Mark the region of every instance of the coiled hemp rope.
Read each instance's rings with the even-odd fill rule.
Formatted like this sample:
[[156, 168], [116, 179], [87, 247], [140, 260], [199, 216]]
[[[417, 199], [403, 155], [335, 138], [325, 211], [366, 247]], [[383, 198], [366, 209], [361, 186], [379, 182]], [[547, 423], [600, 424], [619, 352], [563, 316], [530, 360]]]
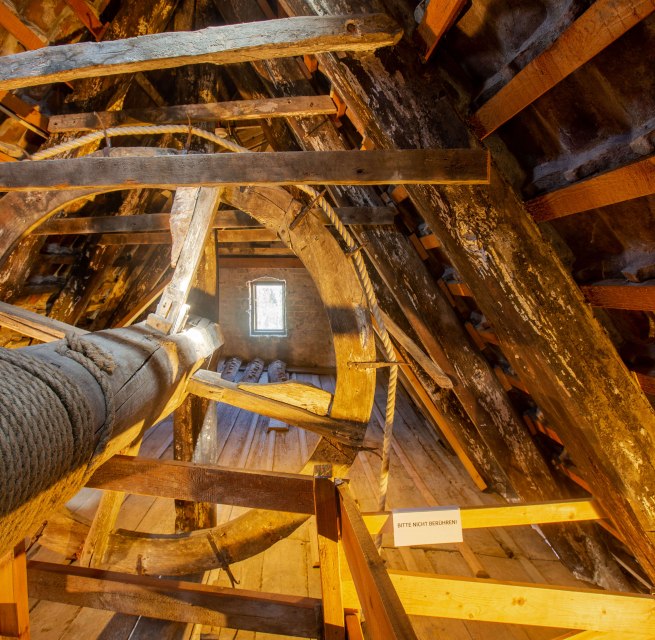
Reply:
[[[73, 139], [31, 155], [31, 160], [41, 160], [50, 158], [63, 152], [72, 150], [93, 142], [117, 136], [186, 133], [208, 140], [223, 148], [236, 153], [250, 152], [246, 148], [226, 138], [200, 128], [186, 125], [146, 125], [136, 126], [114, 127], [92, 132], [79, 138]], [[376, 322], [385, 357], [388, 362], [396, 362], [396, 353], [384, 323], [367, 269], [358, 245], [327, 200], [314, 188], [304, 185], [296, 185], [298, 189], [310, 196], [324, 212], [345, 244], [352, 259], [363, 288], [371, 314]], [[385, 509], [388, 486], [389, 462], [394, 418], [398, 370], [397, 364], [390, 365], [383, 441], [378, 506], [381, 511]], [[381, 546], [381, 537], [377, 537], [377, 546]]]

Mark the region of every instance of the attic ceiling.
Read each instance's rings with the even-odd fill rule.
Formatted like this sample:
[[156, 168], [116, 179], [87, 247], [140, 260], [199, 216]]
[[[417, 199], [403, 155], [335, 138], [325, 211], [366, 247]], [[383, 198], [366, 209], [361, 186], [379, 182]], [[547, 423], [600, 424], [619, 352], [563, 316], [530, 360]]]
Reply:
[[[642, 10], [644, 18], [484, 138], [494, 162], [493, 187], [330, 187], [326, 192], [335, 207], [393, 207], [394, 225], [352, 224], [352, 231], [364, 249], [383, 311], [455, 381], [455, 390], [441, 390], [418, 364], [414, 381], [403, 381], [416, 397], [419, 385], [432, 409], [443, 416], [490, 490], [531, 501], [588, 495], [607, 500], [612, 484], [627, 504], [635, 500], [634, 487], [645, 481], [626, 468], [624, 477], [607, 463], [613, 451], [598, 452], [613, 433], [636, 435], [629, 448], [653, 438], [651, 404], [655, 396], [655, 210], [653, 179], [655, 76], [649, 55], [655, 44], [653, 2], [616, 2], [599, 12], [613, 25], [613, 12]], [[18, 89], [1, 97], [0, 147], [2, 161], [13, 162], [78, 134], [48, 133], [48, 118], [59, 115], [291, 96], [332, 95], [339, 115], [201, 123], [255, 152], [301, 150], [463, 147], [480, 145], [474, 114], [602, 0], [565, 2], [476, 0], [465, 5], [426, 63], [418, 60], [424, 48], [416, 32], [415, 2], [399, 0], [365, 3], [334, 1], [146, 0], [142, 2], [95, 2], [85, 20], [73, 7], [84, 3], [25, 0], [10, 7], [36, 38], [49, 45], [87, 41], [127, 37], [315, 13], [382, 11], [404, 27], [404, 39], [395, 47], [368, 54], [332, 54], [223, 66], [205, 64]], [[109, 233], [50, 233], [35, 228], [12, 249], [0, 271], [0, 299], [89, 331], [124, 325], [148, 313], [171, 273], [168, 230], [127, 232], [118, 240]], [[632, 518], [619, 533], [584, 524], [568, 537], [554, 524], [543, 528], [562, 558], [587, 578], [620, 589], [628, 579], [641, 588], [654, 578], [651, 535], [644, 519]], [[648, 159], [644, 171], [651, 191], [604, 205], [565, 215], [542, 215], [537, 232], [529, 216], [539, 219], [539, 197]], [[219, 269], [233, 265], [268, 266], [296, 255], [277, 238], [266, 236], [257, 221], [241, 216], [237, 228], [221, 227], [217, 232]], [[57, 220], [170, 213], [173, 191], [144, 188], [107, 193], [69, 205], [54, 214]], [[213, 147], [183, 133], [111, 139], [112, 147], [147, 146], [210, 153]], [[2, 56], [29, 49], [7, 31], [0, 31]], [[13, 348], [31, 344], [31, 338], [3, 328], [0, 344]], [[583, 56], [589, 42], [584, 40], [564, 57]], [[632, 183], [630, 176], [605, 191], [621, 191]], [[596, 319], [586, 312], [580, 291]], [[85, 153], [106, 146], [103, 140]]]

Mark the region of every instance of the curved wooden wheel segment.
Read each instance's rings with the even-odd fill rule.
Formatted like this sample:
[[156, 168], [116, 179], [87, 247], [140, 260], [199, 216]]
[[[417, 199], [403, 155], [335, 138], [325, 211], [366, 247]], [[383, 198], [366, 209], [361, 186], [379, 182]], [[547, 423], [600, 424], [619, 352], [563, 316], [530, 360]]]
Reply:
[[[329, 416], [332, 420], [360, 424], [362, 437], [372, 409], [375, 387], [375, 370], [352, 365], [373, 361], [375, 357], [374, 337], [361, 284], [351, 261], [344, 253], [329, 229], [311, 214], [305, 215], [300, 224], [291, 229], [291, 223], [304, 205], [281, 187], [249, 187], [225, 188], [222, 201], [249, 214], [278, 235], [298, 256], [312, 277], [325, 307], [332, 331], [337, 371], [335, 392], [329, 407]], [[288, 535], [306, 520], [308, 516], [270, 511], [252, 510], [220, 527], [177, 536], [116, 531], [111, 534], [106, 554], [100, 565], [123, 571], [175, 575], [204, 570], [220, 566], [211, 540], [220, 540], [224, 557], [230, 562], [239, 561], [263, 551], [276, 541]], [[10, 193], [0, 200], [0, 223], [4, 229], [0, 234], [0, 265], [4, 262], [17, 242], [58, 211], [83, 198], [90, 198], [110, 190], [68, 191], [59, 190], [34, 193]], [[88, 532], [88, 524], [79, 522], [67, 515], [58, 514], [50, 520], [40, 539], [43, 545], [70, 555], [80, 549]], [[337, 473], [343, 474], [354, 461], [358, 449], [323, 436], [301, 472], [310, 474], [315, 464], [328, 462], [334, 465]], [[145, 155], [176, 152], [162, 149], [114, 149], [111, 155]]]

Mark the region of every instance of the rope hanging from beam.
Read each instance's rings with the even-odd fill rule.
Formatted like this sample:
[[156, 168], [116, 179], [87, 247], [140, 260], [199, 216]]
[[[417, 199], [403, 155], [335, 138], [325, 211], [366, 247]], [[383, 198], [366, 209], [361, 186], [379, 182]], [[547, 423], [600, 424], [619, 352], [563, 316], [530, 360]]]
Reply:
[[[184, 133], [197, 136], [210, 141], [222, 148], [237, 153], [251, 152], [248, 149], [220, 135], [190, 125], [146, 125], [115, 127], [99, 130], [33, 154], [31, 160], [44, 160], [91, 143], [118, 136]], [[390, 363], [396, 362], [396, 353], [383, 319], [363, 257], [359, 246], [323, 194], [312, 187], [304, 185], [297, 185], [298, 189], [308, 195], [324, 212], [345, 244], [356, 270], [364, 291], [370, 311], [377, 324], [385, 358]], [[378, 506], [379, 510], [385, 510], [388, 487], [389, 467], [398, 374], [398, 365], [392, 364], [390, 367], [383, 439]], [[381, 535], [375, 540], [379, 549], [381, 545]]]
[[92, 410], [82, 390], [57, 367], [15, 349], [0, 349], [0, 475], [3, 490], [0, 494], [0, 515], [5, 515], [43, 491], [52, 483], [70, 471], [91, 463], [97, 454], [103, 450], [111, 434], [114, 418], [113, 393], [106, 375], [111, 369], [109, 359], [98, 347], [78, 338], [70, 339], [60, 347], [62, 354], [73, 359], [90, 372], [101, 386], [105, 399], [106, 419], [100, 430], [96, 432]]

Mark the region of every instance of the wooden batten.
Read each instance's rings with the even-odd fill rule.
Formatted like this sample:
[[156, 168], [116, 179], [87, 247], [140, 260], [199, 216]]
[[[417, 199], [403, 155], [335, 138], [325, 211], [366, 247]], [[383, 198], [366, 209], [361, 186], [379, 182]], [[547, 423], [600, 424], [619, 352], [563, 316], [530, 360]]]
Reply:
[[489, 180], [489, 153], [477, 150], [458, 149], [454, 150], [436, 150], [371, 151], [358, 153], [345, 151], [223, 154], [145, 157], [99, 157], [41, 162], [13, 163], [0, 164], [0, 189], [4, 191], [59, 190], [95, 188], [112, 190], [141, 187], [168, 189], [183, 187], [211, 187], [249, 185], [275, 185], [314, 184], [320, 185], [421, 183], [436, 184], [487, 184]]
[[124, 40], [66, 45], [4, 57], [0, 66], [0, 89], [15, 89], [23, 87], [85, 78], [168, 68], [201, 63], [228, 64], [323, 52], [348, 50], [369, 51], [394, 44], [403, 33], [389, 17], [378, 14], [332, 17], [297, 18], [267, 21], [255, 25], [247, 24], [207, 28], [193, 33], [184, 32], [152, 34]]

